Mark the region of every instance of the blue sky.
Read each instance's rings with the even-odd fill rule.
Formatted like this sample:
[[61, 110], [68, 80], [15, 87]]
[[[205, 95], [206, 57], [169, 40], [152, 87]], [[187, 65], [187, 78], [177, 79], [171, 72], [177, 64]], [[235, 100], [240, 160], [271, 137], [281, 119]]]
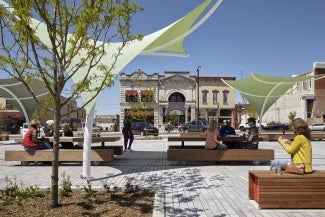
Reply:
[[[186, 37], [184, 47], [190, 56], [186, 58], [147, 56], [138, 56], [121, 71], [130, 74], [139, 68], [148, 74], [157, 73], [162, 74], [166, 71], [188, 71], [194, 76], [198, 66], [201, 66], [200, 76], [234, 76], [238, 79], [249, 76], [253, 72], [269, 75], [288, 76], [295, 74], [301, 74], [312, 70], [313, 62], [325, 62], [325, 0], [275, 0], [271, 1], [263, 0], [223, 0], [220, 6], [208, 20], [195, 31]], [[150, 34], [170, 24], [185, 15], [205, 0], [133, 0], [143, 6], [144, 12], [135, 15], [132, 22], [134, 33]], [[100, 96], [96, 105], [96, 114], [119, 114], [119, 82], [117, 77], [114, 87], [106, 89]], [[237, 96], [236, 101], [241, 102], [241, 98]]]
[[[185, 58], [147, 56], [138, 56], [121, 71], [130, 74], [139, 68], [148, 74], [157, 73], [162, 74], [166, 71], [189, 71], [193, 76], [199, 64], [201, 67], [200, 76], [234, 76], [238, 79], [249, 76], [251, 72], [261, 73], [266, 75], [289, 76], [296, 74], [301, 74], [312, 70], [313, 62], [325, 62], [325, 0], [275, 0], [271, 1], [255, 0], [223, 0], [220, 6], [210, 18], [194, 32], [185, 39], [185, 48], [190, 56]], [[135, 1], [144, 7], [144, 12], [135, 16], [133, 20], [133, 31], [146, 35], [164, 27], [185, 15], [204, 0], [167, 0], [161, 1], [139, 0]], [[119, 114], [119, 83], [117, 79], [114, 86], [104, 91], [97, 102], [96, 109], [96, 114]], [[242, 101], [238, 96], [236, 102]]]

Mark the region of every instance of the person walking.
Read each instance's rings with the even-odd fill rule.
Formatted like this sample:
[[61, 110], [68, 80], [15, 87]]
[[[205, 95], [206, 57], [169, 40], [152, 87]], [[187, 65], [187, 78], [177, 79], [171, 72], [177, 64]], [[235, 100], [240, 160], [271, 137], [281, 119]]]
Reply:
[[131, 123], [132, 119], [131, 114], [128, 112], [126, 116], [124, 118], [122, 131], [124, 139], [124, 151], [128, 151], [126, 150], [132, 151], [132, 146], [134, 138], [134, 136], [132, 132], [132, 127]]

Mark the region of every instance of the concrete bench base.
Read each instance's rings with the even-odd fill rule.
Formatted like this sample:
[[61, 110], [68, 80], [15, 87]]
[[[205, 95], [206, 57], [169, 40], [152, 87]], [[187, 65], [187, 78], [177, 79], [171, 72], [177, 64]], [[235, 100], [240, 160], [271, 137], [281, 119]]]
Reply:
[[186, 146], [183, 148], [181, 147], [177, 149], [175, 146], [170, 146], [167, 152], [167, 160], [170, 161], [255, 161], [274, 160], [274, 150], [268, 149], [238, 149], [216, 150], [208, 150], [204, 149], [204, 146], [197, 146], [200, 148], [196, 148], [192, 146]]
[[[5, 151], [5, 161], [52, 161], [53, 155], [53, 150], [44, 150], [30, 151], [28, 152], [24, 150], [9, 150]], [[83, 159], [83, 150], [81, 149], [60, 149], [59, 152], [59, 162], [63, 161], [66, 162], [81, 162]], [[95, 162], [104, 161], [111, 161], [114, 159], [113, 150], [111, 149], [92, 149], [91, 152], [91, 161]]]
[[309, 208], [325, 208], [325, 171], [323, 170], [316, 171], [310, 174], [301, 175], [289, 174], [284, 172], [279, 175], [272, 171], [264, 171], [249, 171], [249, 198], [254, 200], [258, 203], [260, 208], [292, 209]]

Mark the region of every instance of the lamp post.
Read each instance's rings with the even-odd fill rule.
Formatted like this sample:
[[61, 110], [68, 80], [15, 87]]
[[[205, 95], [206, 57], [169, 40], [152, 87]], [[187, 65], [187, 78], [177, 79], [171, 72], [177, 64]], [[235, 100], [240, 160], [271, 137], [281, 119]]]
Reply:
[[200, 113], [199, 108], [199, 74], [201, 67], [202, 66], [198, 66], [196, 71], [197, 75], [196, 74], [197, 78], [197, 118], [198, 132], [199, 130], [199, 111]]

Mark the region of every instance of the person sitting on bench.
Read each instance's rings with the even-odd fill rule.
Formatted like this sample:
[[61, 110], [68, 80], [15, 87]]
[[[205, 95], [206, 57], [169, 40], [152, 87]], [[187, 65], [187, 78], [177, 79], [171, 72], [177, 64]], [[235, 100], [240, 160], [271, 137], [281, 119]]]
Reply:
[[255, 118], [251, 117], [249, 119], [248, 117], [247, 124], [248, 124], [250, 128], [249, 129], [248, 135], [246, 139], [246, 141], [241, 143], [241, 148], [246, 149], [258, 149], [259, 137], [258, 139], [259, 133], [258, 129], [256, 125], [256, 121]]
[[[73, 132], [70, 128], [68, 124], [63, 124], [62, 126], [62, 130], [63, 130], [61, 135], [59, 136], [73, 137]], [[61, 142], [61, 145], [62, 149], [73, 149], [74, 145], [72, 142]]]
[[[224, 120], [223, 123], [224, 123], [222, 127], [220, 128], [219, 133], [219, 138], [224, 138], [230, 135], [236, 135], [235, 129], [231, 126], [231, 122], [228, 120]], [[238, 142], [227, 142], [226, 144], [229, 150], [230, 149], [236, 149], [238, 145]]]
[[22, 145], [23, 145], [25, 150], [28, 151], [40, 150], [45, 149], [52, 149], [52, 148], [47, 139], [43, 138], [39, 138], [39, 132], [40, 122], [36, 120], [31, 120], [30, 125], [30, 127], [26, 133], [22, 141]]
[[217, 139], [218, 137], [218, 130], [217, 123], [215, 120], [211, 120], [209, 124], [209, 128], [206, 131], [206, 138], [205, 149], [213, 149], [222, 150], [227, 149], [227, 146], [223, 144]]

